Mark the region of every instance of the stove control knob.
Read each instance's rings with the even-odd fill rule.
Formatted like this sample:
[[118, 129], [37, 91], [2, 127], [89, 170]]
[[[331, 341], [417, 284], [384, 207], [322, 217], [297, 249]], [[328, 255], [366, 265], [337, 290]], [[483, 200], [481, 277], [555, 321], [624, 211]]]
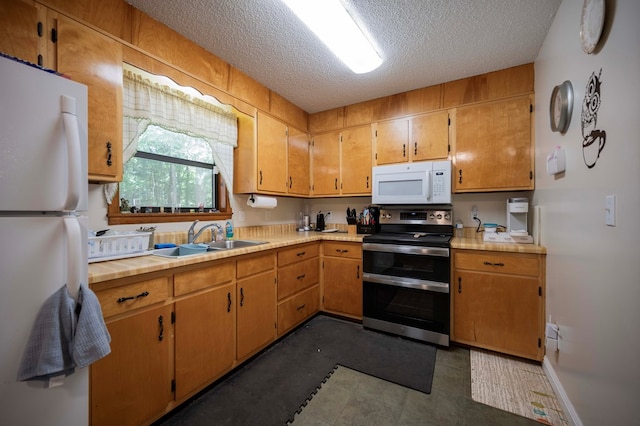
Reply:
[[444, 219], [445, 218], [446, 220], [450, 220], [451, 218], [451, 217], [450, 213], [445, 213]]
[[442, 214], [440, 213], [437, 214], [437, 219], [440, 220], [442, 219]]
[[432, 213], [429, 214], [429, 219], [431, 220], [435, 219], [435, 215]]

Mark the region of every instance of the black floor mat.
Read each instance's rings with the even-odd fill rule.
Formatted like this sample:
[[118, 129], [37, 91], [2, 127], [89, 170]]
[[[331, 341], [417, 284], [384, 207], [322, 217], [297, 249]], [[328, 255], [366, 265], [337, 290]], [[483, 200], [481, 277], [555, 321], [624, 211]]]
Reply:
[[430, 345], [364, 329], [358, 324], [321, 315], [312, 319], [209, 390], [190, 402], [173, 414], [158, 421], [156, 425], [283, 425], [290, 421], [297, 410], [317, 389], [338, 364], [407, 387], [430, 394], [435, 362], [436, 348]]

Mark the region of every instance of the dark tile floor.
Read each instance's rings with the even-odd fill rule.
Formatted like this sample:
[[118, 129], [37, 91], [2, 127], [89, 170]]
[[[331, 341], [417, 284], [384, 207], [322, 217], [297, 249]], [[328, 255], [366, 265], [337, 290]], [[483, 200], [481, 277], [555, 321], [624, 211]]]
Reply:
[[541, 425], [538, 422], [473, 401], [471, 397], [470, 368], [469, 349], [453, 346], [449, 348], [439, 348], [437, 352], [435, 371], [431, 394], [426, 394], [375, 378], [340, 366], [295, 418], [292, 424], [296, 426], [360, 425], [419, 425], [423, 426], [472, 425], [476, 426], [491, 425]]

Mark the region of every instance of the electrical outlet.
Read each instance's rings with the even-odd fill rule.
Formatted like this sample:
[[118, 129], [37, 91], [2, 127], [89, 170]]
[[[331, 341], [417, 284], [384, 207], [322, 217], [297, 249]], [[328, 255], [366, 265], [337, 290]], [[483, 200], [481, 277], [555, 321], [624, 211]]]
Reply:
[[471, 209], [470, 214], [471, 223], [475, 223], [476, 221], [476, 217], [479, 217], [479, 212], [478, 207], [474, 205]]
[[270, 221], [271, 217], [271, 211], [269, 210], [265, 210], [265, 219], [266, 221]]

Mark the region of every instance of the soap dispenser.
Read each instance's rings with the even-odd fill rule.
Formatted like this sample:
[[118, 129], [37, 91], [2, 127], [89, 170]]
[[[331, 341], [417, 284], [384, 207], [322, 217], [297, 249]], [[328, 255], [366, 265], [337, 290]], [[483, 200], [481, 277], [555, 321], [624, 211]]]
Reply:
[[227, 221], [226, 226], [226, 239], [228, 240], [232, 240], [234, 235], [233, 227], [230, 221]]

